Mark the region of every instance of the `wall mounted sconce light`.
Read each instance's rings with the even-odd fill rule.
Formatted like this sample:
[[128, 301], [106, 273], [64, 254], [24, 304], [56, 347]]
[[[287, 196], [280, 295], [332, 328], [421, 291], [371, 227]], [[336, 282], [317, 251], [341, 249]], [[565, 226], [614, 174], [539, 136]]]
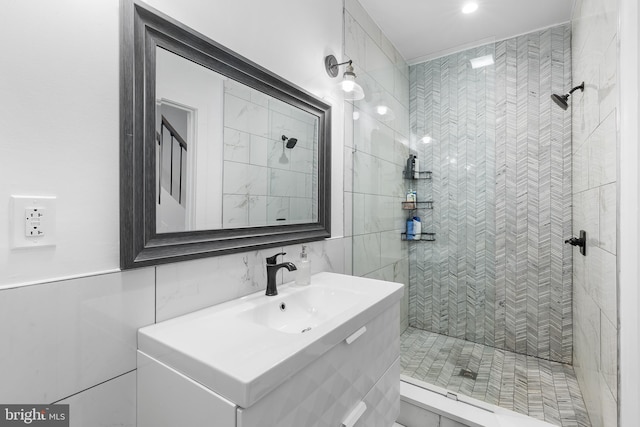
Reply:
[[346, 70], [343, 74], [343, 79], [338, 85], [340, 89], [344, 94], [344, 100], [360, 100], [364, 98], [364, 92], [361, 86], [355, 81], [356, 75], [355, 75], [351, 60], [341, 63], [338, 62], [334, 55], [329, 55], [325, 57], [325, 68], [329, 76], [333, 77], [337, 77], [339, 72], [339, 66], [347, 64]]

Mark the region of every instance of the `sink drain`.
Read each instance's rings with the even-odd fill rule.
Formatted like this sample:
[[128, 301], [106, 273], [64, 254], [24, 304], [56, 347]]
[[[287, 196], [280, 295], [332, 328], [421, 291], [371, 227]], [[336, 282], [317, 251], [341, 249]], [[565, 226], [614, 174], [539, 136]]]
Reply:
[[304, 329], [300, 332], [303, 333], [310, 331], [312, 328], [310, 327], [308, 327]]
[[280, 303], [279, 307], [281, 311], [285, 311], [286, 309], [286, 305], [283, 301], [282, 303]]

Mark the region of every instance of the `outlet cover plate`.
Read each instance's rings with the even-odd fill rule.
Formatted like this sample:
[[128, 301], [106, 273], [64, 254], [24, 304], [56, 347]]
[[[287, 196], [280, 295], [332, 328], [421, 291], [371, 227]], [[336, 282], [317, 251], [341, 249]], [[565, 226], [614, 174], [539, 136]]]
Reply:
[[[12, 212], [10, 228], [12, 235], [12, 248], [30, 248], [56, 245], [56, 196], [33, 196], [11, 195]], [[38, 227], [42, 234], [32, 236], [28, 236], [25, 230], [26, 224], [26, 212], [30, 212], [34, 209], [37, 209], [44, 214], [40, 218]]]

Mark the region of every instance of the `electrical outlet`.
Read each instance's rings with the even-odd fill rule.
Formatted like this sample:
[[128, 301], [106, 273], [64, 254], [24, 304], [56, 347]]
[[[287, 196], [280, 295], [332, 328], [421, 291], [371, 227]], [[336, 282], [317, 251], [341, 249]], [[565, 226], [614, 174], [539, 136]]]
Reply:
[[45, 213], [46, 209], [44, 208], [26, 208], [25, 211], [25, 237], [44, 237], [45, 233], [45, 229], [44, 224], [46, 221]]
[[12, 243], [12, 248], [20, 248], [50, 246], [56, 245], [56, 197], [48, 196], [42, 196], [38, 197], [30, 196], [17, 196], [13, 195], [11, 199], [13, 213], [11, 227], [13, 236]]

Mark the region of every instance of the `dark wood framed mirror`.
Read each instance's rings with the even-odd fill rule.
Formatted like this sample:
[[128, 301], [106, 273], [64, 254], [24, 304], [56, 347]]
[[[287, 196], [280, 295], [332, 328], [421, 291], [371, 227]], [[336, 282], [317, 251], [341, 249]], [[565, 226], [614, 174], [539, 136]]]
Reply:
[[125, 269], [325, 239], [330, 237], [330, 157], [331, 107], [322, 100], [143, 3], [133, 0], [123, 0], [121, 40], [120, 229], [120, 265]]

